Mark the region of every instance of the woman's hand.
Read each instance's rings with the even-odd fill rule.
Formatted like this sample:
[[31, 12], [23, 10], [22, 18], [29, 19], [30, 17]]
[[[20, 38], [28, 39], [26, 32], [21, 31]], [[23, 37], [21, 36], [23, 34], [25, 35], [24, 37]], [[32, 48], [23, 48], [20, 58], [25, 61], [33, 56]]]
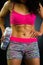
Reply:
[[37, 31], [33, 30], [29, 33], [31, 33], [31, 37], [35, 37], [42, 36], [42, 32]]
[[1, 43], [5, 38], [5, 36], [2, 36], [1, 39]]

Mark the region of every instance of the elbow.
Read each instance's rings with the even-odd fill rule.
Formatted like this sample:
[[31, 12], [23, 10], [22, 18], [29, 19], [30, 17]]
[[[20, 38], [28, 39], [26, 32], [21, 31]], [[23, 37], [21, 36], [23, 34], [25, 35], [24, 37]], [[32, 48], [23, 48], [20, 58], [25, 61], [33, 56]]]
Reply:
[[0, 17], [0, 22], [4, 21], [4, 18], [2, 17]]
[[0, 19], [3, 18], [4, 18], [4, 16], [2, 12], [0, 10]]
[[0, 21], [3, 21], [4, 19], [5, 18], [1, 15], [1, 11], [0, 14]]
[[4, 26], [4, 16], [3, 18], [0, 14], [0, 24], [3, 24]]
[[1, 12], [0, 14], [0, 19], [1, 17]]

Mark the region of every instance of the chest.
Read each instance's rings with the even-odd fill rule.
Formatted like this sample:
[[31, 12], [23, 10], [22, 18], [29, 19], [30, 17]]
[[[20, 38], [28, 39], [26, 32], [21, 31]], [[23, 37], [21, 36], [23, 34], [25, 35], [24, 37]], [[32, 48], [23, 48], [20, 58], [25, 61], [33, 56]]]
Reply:
[[14, 22], [14, 24], [26, 24], [33, 25], [35, 22], [36, 16], [33, 14], [29, 14], [23, 15], [14, 11], [13, 11], [11, 15], [10, 16], [10, 21]]

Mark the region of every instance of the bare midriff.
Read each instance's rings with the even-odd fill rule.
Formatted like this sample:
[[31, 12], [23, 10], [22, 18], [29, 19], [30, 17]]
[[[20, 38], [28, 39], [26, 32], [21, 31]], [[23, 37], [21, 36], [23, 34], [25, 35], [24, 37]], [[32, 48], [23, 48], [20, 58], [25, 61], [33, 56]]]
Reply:
[[32, 31], [34, 27], [35, 26], [31, 25], [25, 24], [27, 25], [12, 25], [12, 36], [16, 37], [25, 38], [31, 38], [31, 31]]

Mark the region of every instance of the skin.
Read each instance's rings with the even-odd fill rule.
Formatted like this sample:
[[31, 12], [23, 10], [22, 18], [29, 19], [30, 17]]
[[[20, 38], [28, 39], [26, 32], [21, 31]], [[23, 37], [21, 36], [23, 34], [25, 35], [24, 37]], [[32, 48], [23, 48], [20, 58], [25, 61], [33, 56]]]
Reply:
[[[25, 24], [21, 25], [12, 25], [11, 23], [12, 32], [12, 36], [17, 37], [25, 38], [29, 38], [36, 37], [43, 34], [42, 28], [43, 29], [42, 27], [43, 25], [43, 22], [40, 28], [40, 29], [39, 33], [37, 30], [36, 32], [33, 25], [27, 25], [29, 24], [23, 25]], [[7, 1], [4, 5], [0, 12], [0, 22], [2, 18], [3, 20], [3, 18], [8, 12], [9, 10], [11, 14], [12, 10], [13, 9], [17, 12], [22, 15], [25, 15], [31, 12], [28, 12], [27, 8], [22, 4], [15, 4], [14, 8], [13, 8], [13, 4], [9, 1]], [[25, 64], [30, 65], [28, 64], [33, 65], [40, 65], [40, 59], [38, 58], [34, 58], [26, 60], [28, 62]], [[18, 65], [21, 65], [21, 61], [23, 60], [17, 59], [10, 59], [12, 60], [7, 60], [8, 65], [16, 65], [14, 64]], [[2, 15], [2, 13], [3, 13], [3, 14]], [[3, 21], [2, 20], [2, 22], [3, 22]], [[28, 33], [28, 34], [27, 35], [27, 33]]]
[[43, 5], [42, 7], [41, 3], [39, 3], [40, 11], [39, 9], [39, 14], [43, 20]]
[[0, 28], [2, 31], [2, 35], [4, 31], [5, 30], [4, 23], [1, 21], [4, 21], [4, 19], [0, 18]]

